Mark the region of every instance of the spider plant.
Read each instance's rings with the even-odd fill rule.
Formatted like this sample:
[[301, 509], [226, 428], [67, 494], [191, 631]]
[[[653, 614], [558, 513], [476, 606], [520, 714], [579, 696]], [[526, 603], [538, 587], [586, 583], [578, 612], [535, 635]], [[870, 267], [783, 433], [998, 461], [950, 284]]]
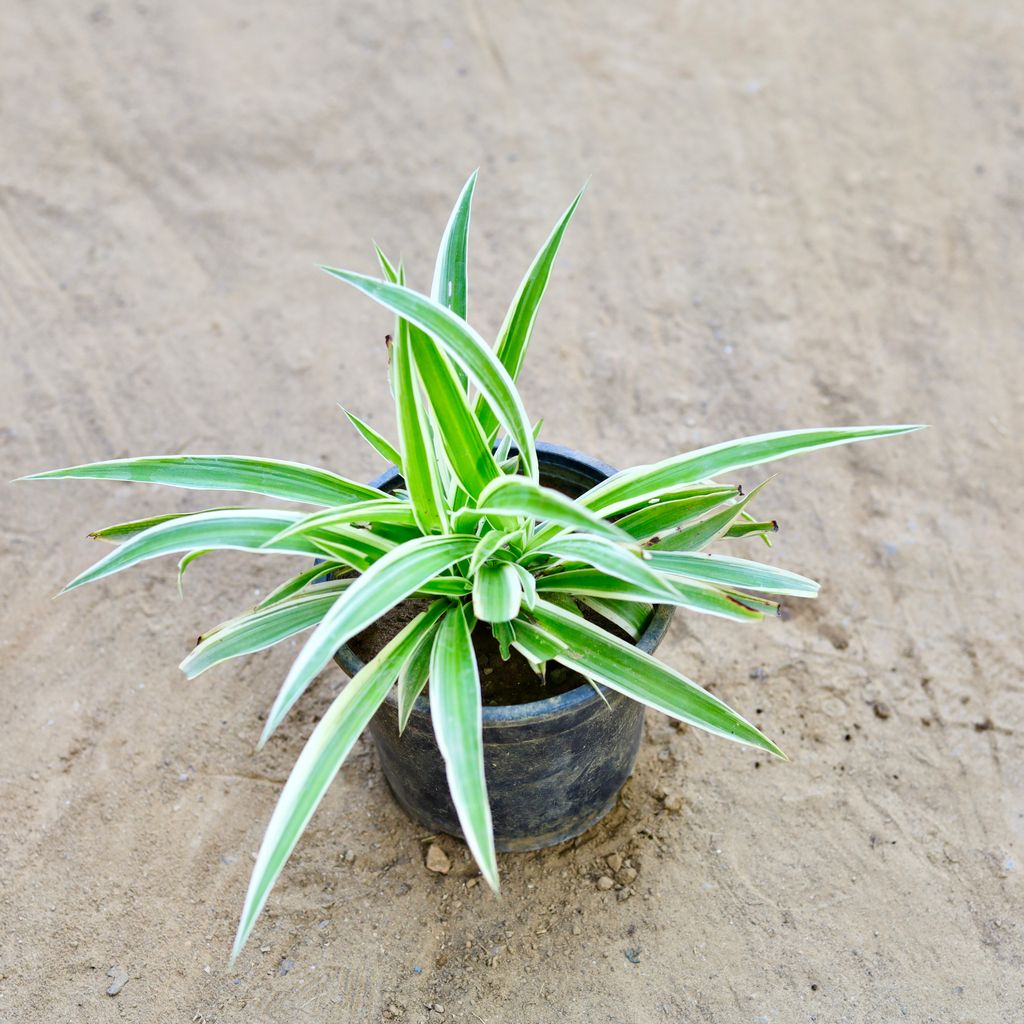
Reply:
[[325, 271], [396, 314], [388, 370], [397, 416], [397, 441], [393, 443], [350, 412], [345, 413], [359, 434], [401, 473], [402, 488], [390, 494], [325, 470], [291, 462], [229, 455], [180, 455], [119, 459], [41, 473], [26, 479], [82, 478], [139, 481], [192, 489], [248, 492], [313, 509], [216, 507], [122, 523], [91, 535], [118, 546], [66, 586], [71, 590], [157, 556], [180, 553], [179, 580], [192, 559], [217, 549], [235, 549], [312, 561], [249, 609], [205, 634], [180, 666], [190, 679], [226, 660], [257, 651], [312, 628], [269, 711], [259, 744], [264, 744], [338, 648], [409, 598], [430, 601], [343, 689], [312, 732], [281, 794], [258, 854], [233, 950], [237, 957], [289, 855], [355, 741], [397, 682], [400, 727], [428, 682], [432, 723], [464, 835], [486, 881], [497, 891], [498, 876], [482, 751], [482, 695], [473, 639], [475, 631], [491, 629], [505, 658], [514, 647], [540, 672], [551, 660], [694, 727], [785, 757], [775, 743], [709, 692], [602, 627], [602, 619], [637, 637], [656, 603], [742, 622], [757, 621], [778, 608], [769, 595], [816, 596], [819, 584], [793, 572], [706, 549], [714, 541], [768, 534], [776, 526], [749, 513], [760, 486], [746, 495], [729, 477], [736, 471], [811, 450], [913, 431], [914, 425], [805, 429], [741, 438], [620, 472], [573, 500], [541, 483], [533, 425], [515, 386], [560, 242], [583, 192], [567, 207], [522, 280], [493, 347], [467, 321], [467, 242], [475, 172], [463, 188], [444, 231], [429, 296], [406, 286], [403, 265], [393, 265], [378, 248], [380, 278], [324, 266]]

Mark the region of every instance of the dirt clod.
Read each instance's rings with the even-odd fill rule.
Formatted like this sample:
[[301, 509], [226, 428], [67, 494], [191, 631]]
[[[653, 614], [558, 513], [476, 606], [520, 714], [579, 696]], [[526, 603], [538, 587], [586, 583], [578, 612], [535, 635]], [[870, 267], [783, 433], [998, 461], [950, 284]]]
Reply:
[[451, 863], [450, 859], [442, 847], [436, 843], [432, 843], [428, 848], [425, 862], [427, 870], [437, 874], [447, 875], [451, 869]]

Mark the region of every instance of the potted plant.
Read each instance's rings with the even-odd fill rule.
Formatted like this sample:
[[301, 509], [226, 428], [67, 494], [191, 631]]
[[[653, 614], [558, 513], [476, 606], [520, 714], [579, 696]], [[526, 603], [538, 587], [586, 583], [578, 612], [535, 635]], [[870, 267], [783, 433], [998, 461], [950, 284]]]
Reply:
[[557, 250], [581, 195], [569, 206], [524, 277], [492, 349], [466, 321], [466, 256], [474, 172], [458, 198], [442, 238], [429, 297], [406, 286], [404, 270], [377, 251], [382, 278], [323, 268], [397, 314], [394, 335], [388, 338], [388, 371], [397, 414], [396, 445], [349, 412], [353, 426], [393, 467], [369, 486], [307, 465], [251, 457], [184, 455], [119, 459], [37, 474], [26, 479], [100, 478], [259, 494], [315, 509], [225, 508], [166, 515], [109, 527], [92, 535], [118, 546], [65, 587], [68, 591], [153, 557], [180, 552], [179, 579], [192, 559], [219, 548], [295, 556], [309, 563], [247, 611], [204, 634], [181, 666], [188, 677], [312, 628], [267, 717], [260, 747], [333, 656], [353, 676], [310, 735], [281, 794], [255, 864], [233, 952], [237, 956], [301, 832], [362, 730], [370, 725], [392, 790], [409, 813], [429, 826], [464, 836], [488, 884], [498, 890], [497, 849], [531, 849], [576, 835], [606, 813], [635, 763], [645, 706], [727, 738], [784, 756], [775, 744], [716, 697], [651, 656], [675, 607], [746, 622], [776, 611], [771, 595], [816, 596], [819, 586], [805, 577], [748, 559], [705, 551], [714, 540], [768, 535], [776, 526], [749, 513], [762, 484], [746, 495], [729, 477], [734, 471], [815, 449], [913, 431], [914, 425], [799, 430], [741, 438], [617, 473], [585, 456], [539, 442], [515, 386]]

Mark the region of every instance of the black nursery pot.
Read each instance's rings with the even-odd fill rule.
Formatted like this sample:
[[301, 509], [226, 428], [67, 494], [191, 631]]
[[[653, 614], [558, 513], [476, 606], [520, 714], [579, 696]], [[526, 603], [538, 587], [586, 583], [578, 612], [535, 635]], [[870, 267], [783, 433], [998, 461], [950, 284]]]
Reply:
[[[600, 820], [614, 805], [617, 795], [634, 768], [643, 730], [644, 706], [603, 686], [610, 709], [588, 683], [574, 689], [541, 701], [483, 708], [484, 761], [496, 846], [499, 851], [529, 851], [553, 845], [581, 834]], [[399, 737], [396, 693], [394, 688], [369, 724], [385, 776], [397, 801], [413, 820], [429, 829], [462, 837], [455, 808], [451, 802], [443, 759], [435, 741], [427, 698], [418, 698], [403, 734]], [[575, 497], [615, 472], [611, 467], [567, 448], [538, 442], [537, 448], [542, 482]], [[636, 646], [651, 654], [665, 635], [673, 610], [670, 606], [657, 606]], [[346, 645], [338, 650], [334, 660], [351, 676], [365, 663]], [[402, 481], [394, 467], [372, 482], [374, 486], [390, 491]]]

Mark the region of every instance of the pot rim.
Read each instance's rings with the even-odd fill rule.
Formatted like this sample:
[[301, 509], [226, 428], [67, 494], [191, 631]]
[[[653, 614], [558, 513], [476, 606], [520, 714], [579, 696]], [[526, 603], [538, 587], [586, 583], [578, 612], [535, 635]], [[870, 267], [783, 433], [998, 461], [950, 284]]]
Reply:
[[[552, 717], [597, 701], [626, 696], [603, 684], [598, 684], [601, 695], [587, 682], [578, 687], [542, 700], [510, 705], [483, 705], [482, 710], [482, 725], [487, 726], [533, 722]], [[588, 477], [598, 476], [596, 483], [618, 472], [606, 463], [567, 447], [544, 442], [536, 442], [537, 455], [550, 465], [583, 472]], [[655, 605], [651, 616], [634, 647], [651, 655], [664, 637], [675, 609], [673, 605]], [[350, 677], [355, 675], [365, 664], [346, 643], [334, 653], [334, 660]], [[400, 477], [396, 466], [391, 466], [371, 482], [369, 486], [385, 489]], [[421, 695], [415, 701], [412, 714], [429, 715], [429, 702]], [[396, 687], [392, 686], [384, 700], [397, 708]]]

